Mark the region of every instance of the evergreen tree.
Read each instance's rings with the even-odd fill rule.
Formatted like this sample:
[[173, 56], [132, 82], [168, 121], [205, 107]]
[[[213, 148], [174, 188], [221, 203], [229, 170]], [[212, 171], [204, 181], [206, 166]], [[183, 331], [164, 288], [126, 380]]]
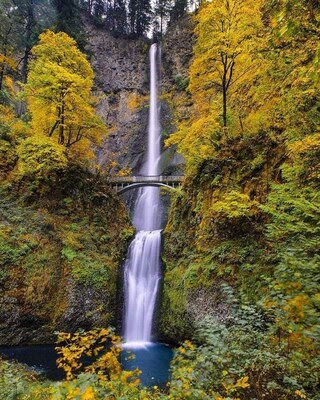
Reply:
[[76, 0], [52, 0], [52, 3], [56, 11], [56, 31], [60, 32], [61, 31], [66, 33], [77, 41], [79, 47], [83, 49], [85, 45], [85, 38], [82, 20], [81, 19], [80, 8], [81, 4]]
[[173, 7], [172, 8], [170, 14], [170, 21], [176, 21], [182, 17], [187, 13], [189, 5], [189, 1], [187, 0], [176, 0]]
[[1, 88], [5, 70], [12, 70], [12, 65], [9, 61], [10, 54], [21, 54], [19, 65], [23, 82], [26, 82], [31, 49], [38, 39], [39, 33], [51, 25], [53, 16], [52, 9], [48, 0], [2, 0], [0, 3], [1, 8], [0, 17], [0, 54], [6, 58], [1, 61], [0, 72], [0, 86]]
[[106, 8], [106, 26], [111, 32], [117, 36], [121, 36], [126, 34], [128, 30], [127, 29], [127, 14], [126, 5], [124, 0], [108, 0]]
[[23, 83], [27, 80], [28, 65], [31, 53], [31, 50], [37, 39], [38, 35], [37, 23], [35, 14], [36, 0], [21, 0], [17, 1], [13, 1], [16, 7], [16, 12], [17, 12], [20, 23], [23, 27], [24, 33], [21, 37], [21, 47], [23, 48], [22, 69], [21, 71]]
[[128, 8], [129, 10], [129, 15], [130, 33], [135, 36], [142, 36], [148, 32], [151, 26], [152, 18], [152, 8], [150, 0], [129, 0]]
[[127, 14], [126, 5], [124, 1], [125, 0], [115, 0], [114, 3], [114, 7], [113, 11], [114, 15], [114, 33], [117, 35], [125, 35], [127, 32]]
[[170, 13], [172, 8], [172, 4], [171, 0], [157, 0], [155, 4], [154, 13], [155, 13], [154, 30], [156, 34], [158, 31], [161, 37], [163, 33], [167, 23], [169, 19]]
[[93, 4], [93, 15], [95, 19], [96, 22], [101, 23], [103, 22], [104, 14], [105, 16], [105, 2], [102, 0], [96, 0]]
[[12, 4], [10, 0], [1, 0], [0, 5], [1, 5], [0, 10], [0, 92], [3, 88], [3, 84], [4, 80], [6, 74], [10, 69], [15, 68], [15, 62], [11, 57], [13, 53], [15, 46], [15, 25], [14, 16], [12, 10]]

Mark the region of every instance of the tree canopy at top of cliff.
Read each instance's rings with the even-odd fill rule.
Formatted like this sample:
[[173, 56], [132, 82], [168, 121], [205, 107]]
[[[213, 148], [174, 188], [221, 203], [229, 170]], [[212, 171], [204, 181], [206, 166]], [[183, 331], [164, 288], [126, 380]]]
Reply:
[[133, 37], [162, 35], [166, 26], [182, 17], [190, 10], [191, 4], [186, 0], [158, 0], [154, 2], [150, 0], [0, 0], [0, 41], [2, 46], [13, 46], [24, 54], [22, 68], [24, 76], [26, 76], [28, 59], [32, 45], [36, 42], [38, 36], [44, 29], [48, 28], [67, 33], [75, 39], [80, 47], [84, 49], [86, 38], [83, 21], [86, 17], [98, 26], [107, 30], [116, 36]]

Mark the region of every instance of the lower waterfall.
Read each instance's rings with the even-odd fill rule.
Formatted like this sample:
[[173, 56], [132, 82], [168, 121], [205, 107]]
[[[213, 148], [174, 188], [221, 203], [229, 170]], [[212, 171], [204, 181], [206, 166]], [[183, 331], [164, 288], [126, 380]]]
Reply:
[[161, 243], [161, 230], [154, 231], [142, 231], [138, 232], [129, 249], [129, 255], [125, 269], [126, 300], [125, 329], [125, 334], [124, 336], [125, 342], [151, 342], [152, 326], [154, 311], [159, 284], [161, 276], [159, 259]]

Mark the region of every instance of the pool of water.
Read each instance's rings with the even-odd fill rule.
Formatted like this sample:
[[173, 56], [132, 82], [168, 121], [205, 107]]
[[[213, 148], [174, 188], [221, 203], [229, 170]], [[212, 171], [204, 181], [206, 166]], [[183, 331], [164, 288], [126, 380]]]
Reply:
[[[127, 347], [123, 350], [121, 358], [123, 368], [127, 370], [131, 370], [138, 368], [143, 372], [140, 376], [141, 383], [145, 386], [161, 386], [165, 385], [169, 378], [169, 369], [171, 360], [173, 356], [173, 351], [169, 346], [158, 343], [152, 343], [142, 346]], [[0, 354], [10, 359], [23, 363], [39, 372], [43, 373], [46, 378], [55, 381], [62, 380], [65, 376], [63, 371], [57, 368], [56, 363], [58, 356], [53, 345], [41, 345], [39, 346], [24, 346], [0, 347]], [[130, 359], [130, 355], [134, 354], [134, 358]]]
[[[122, 365], [125, 370], [132, 370], [136, 368], [140, 369], [142, 373], [140, 376], [141, 383], [145, 386], [163, 386], [168, 382], [170, 373], [169, 369], [171, 361], [173, 357], [173, 351], [169, 346], [159, 343], [150, 343], [150, 344], [135, 346], [127, 346], [123, 349], [122, 356]], [[135, 356], [132, 360], [130, 354]]]
[[51, 380], [55, 380], [55, 381], [64, 379], [65, 375], [63, 370], [57, 368], [56, 362], [58, 355], [55, 350], [55, 345], [40, 345], [38, 346], [20, 346], [4, 347], [0, 347], [0, 355], [2, 355], [9, 359], [15, 360], [28, 366], [39, 372], [44, 374], [44, 376]]

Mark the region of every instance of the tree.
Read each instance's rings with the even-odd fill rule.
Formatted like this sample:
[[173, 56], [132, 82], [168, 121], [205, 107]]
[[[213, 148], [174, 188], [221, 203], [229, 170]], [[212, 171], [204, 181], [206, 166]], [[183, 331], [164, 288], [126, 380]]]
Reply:
[[135, 36], [142, 36], [148, 32], [151, 26], [152, 18], [152, 9], [150, 0], [129, 0], [128, 7], [129, 19], [130, 29], [130, 33]]
[[125, 35], [127, 32], [127, 11], [125, 1], [121, 0], [109, 0], [106, 4], [106, 14], [105, 25], [113, 34], [118, 35]]
[[156, 31], [159, 31], [161, 37], [162, 37], [165, 26], [168, 21], [170, 13], [172, 8], [172, 4], [171, 0], [157, 0], [154, 7], [155, 18], [157, 27], [156, 26]]
[[225, 146], [228, 138], [242, 135], [243, 108], [247, 109], [254, 107], [252, 89], [256, 87], [261, 75], [265, 69], [264, 60], [261, 60], [260, 51], [266, 41], [259, 1], [251, 0], [215, 0], [204, 2], [196, 16], [197, 24], [195, 28], [196, 38], [193, 60], [190, 69], [190, 82], [187, 95], [191, 93], [193, 104], [192, 113], [188, 119], [180, 122], [178, 130], [167, 140], [167, 144], [178, 144], [180, 150], [186, 158], [188, 173], [192, 174], [197, 173], [198, 169], [205, 162], [215, 160], [222, 156], [221, 147]]
[[10, 0], [1, 0], [0, 5], [1, 5], [0, 12], [0, 92], [3, 88], [3, 84], [6, 73], [16, 69], [16, 63], [13, 59], [12, 56], [15, 49], [15, 23], [14, 16], [12, 8], [12, 4]]
[[227, 114], [228, 100], [230, 89], [240, 82], [248, 73], [253, 71], [256, 66], [252, 56], [253, 50], [257, 48], [262, 28], [262, 22], [260, 8], [262, 2], [251, 0], [215, 0], [204, 3], [197, 16], [198, 25], [196, 29], [197, 41], [195, 48], [195, 58], [191, 70], [191, 83], [190, 87], [193, 92], [200, 91], [206, 96], [208, 101], [216, 94], [221, 93], [222, 105], [222, 118], [223, 126], [227, 127]]
[[56, 11], [56, 32], [64, 32], [76, 40], [81, 49], [84, 49], [85, 45], [85, 36], [81, 17], [80, 8], [80, 3], [76, 0], [51, 0], [54, 7]]
[[105, 14], [105, 4], [104, 0], [96, 0], [93, 4], [93, 15], [97, 22], [101, 23], [103, 22], [103, 18]]
[[114, 0], [114, 5], [113, 9], [114, 15], [114, 33], [118, 35], [124, 35], [128, 32], [127, 25], [127, 13], [126, 2], [123, 0]]
[[[32, 47], [37, 41], [39, 33], [49, 26], [53, 22], [53, 18], [52, 8], [48, 0], [0, 0], [1, 9], [0, 14], [0, 52], [4, 58], [8, 59], [11, 54], [15, 54], [16, 63], [19, 68], [21, 73], [22, 81], [26, 83], [29, 61]], [[6, 65], [2, 62], [0, 85], [2, 85], [3, 78], [5, 71], [12, 70], [12, 62], [6, 63]]]
[[37, 23], [35, 15], [35, 6], [36, 0], [13, 0], [13, 2], [16, 7], [16, 11], [19, 22], [19, 25], [23, 27], [23, 31], [24, 33], [21, 37], [21, 47], [23, 48], [22, 67], [21, 71], [23, 83], [27, 80], [28, 65], [32, 47], [35, 43], [37, 39], [38, 35], [36, 31]]
[[189, 2], [188, 0], [176, 0], [170, 12], [170, 21], [176, 21], [182, 17], [186, 14], [188, 10]]
[[74, 40], [64, 33], [55, 34], [49, 30], [40, 35], [40, 42], [31, 50], [34, 58], [30, 65], [30, 70], [25, 90], [29, 107], [32, 117], [31, 124], [35, 135], [44, 135], [51, 138], [55, 138], [56, 142], [68, 150], [71, 148], [81, 157], [91, 154], [90, 145], [99, 143], [102, 138], [102, 133], [105, 128], [100, 118], [95, 115], [92, 101], [91, 90], [93, 83], [93, 71], [84, 54], [78, 49]]

